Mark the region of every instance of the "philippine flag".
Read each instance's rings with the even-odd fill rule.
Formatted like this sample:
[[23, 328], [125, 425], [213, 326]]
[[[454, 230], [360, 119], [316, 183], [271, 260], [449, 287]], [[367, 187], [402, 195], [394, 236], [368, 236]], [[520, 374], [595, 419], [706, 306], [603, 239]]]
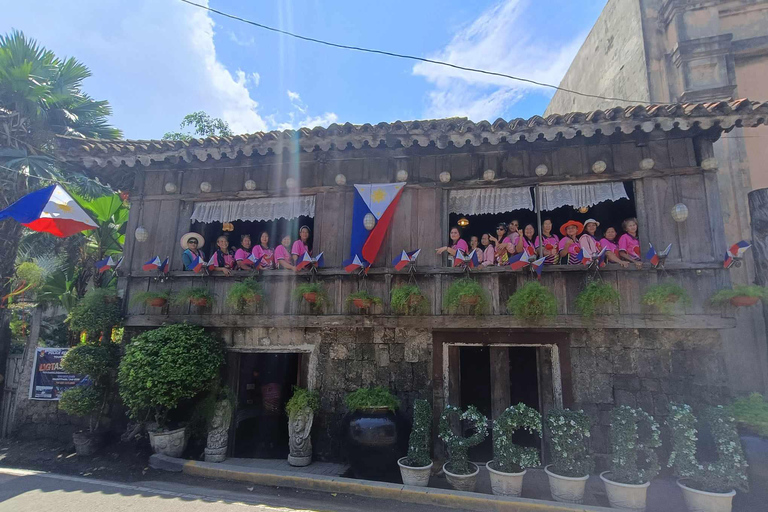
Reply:
[[368, 269], [369, 265], [358, 257], [356, 254], [354, 257], [344, 261], [343, 264], [346, 272], [351, 273], [361, 268]]
[[148, 261], [143, 264], [142, 269], [142, 270], [146, 271], [157, 270], [159, 269], [162, 263], [159, 257], [155, 255], [155, 257]]
[[192, 270], [196, 273], [198, 273], [204, 268], [205, 264], [205, 262], [201, 259], [199, 255], [195, 257], [195, 258], [191, 263], [188, 268], [188, 270]]
[[471, 251], [467, 257], [467, 265], [468, 265], [470, 269], [472, 269], [479, 266], [479, 259], [476, 248], [475, 249]]
[[526, 251], [523, 251], [512, 256], [509, 261], [510, 261], [509, 265], [511, 266], [512, 270], [517, 270], [521, 269], [530, 263], [530, 257]]
[[742, 240], [731, 246], [728, 250], [725, 255], [724, 264], [724, 268], [729, 268], [738, 260], [742, 258], [744, 254], [751, 246], [749, 242]]
[[169, 260], [169, 258], [166, 258], [161, 264], [159, 268], [159, 270], [163, 273], [168, 273], [170, 269]]
[[309, 266], [314, 266], [319, 268], [324, 266], [324, 260], [322, 251], [317, 257], [310, 256], [308, 252], [305, 252], [303, 256], [299, 259], [296, 266], [296, 270], [301, 270]]
[[649, 244], [649, 250], [646, 255], [646, 259], [650, 262], [652, 266], [656, 267], [659, 263], [660, 259], [659, 260], [659, 256], [656, 251], [652, 244]]
[[114, 260], [110, 256], [106, 258], [95, 263], [95, 266], [100, 274], [115, 266]]
[[51, 186], [29, 193], [0, 212], [0, 220], [10, 217], [26, 227], [35, 231], [50, 233], [58, 237], [67, 237], [85, 230], [97, 229], [97, 225], [74, 199], [59, 185], [51, 185]]
[[350, 259], [359, 256], [361, 260], [369, 262], [375, 261], [403, 191], [405, 183], [355, 185], [356, 191], [353, 209], [353, 218], [351, 240]]
[[532, 262], [531, 265], [533, 269], [536, 273], [539, 278], [541, 277], [542, 272], [544, 264], [546, 257], [542, 257]]
[[256, 257], [251, 253], [245, 261], [246, 265], [253, 266], [253, 267], [258, 268], [261, 263], [263, 257]]

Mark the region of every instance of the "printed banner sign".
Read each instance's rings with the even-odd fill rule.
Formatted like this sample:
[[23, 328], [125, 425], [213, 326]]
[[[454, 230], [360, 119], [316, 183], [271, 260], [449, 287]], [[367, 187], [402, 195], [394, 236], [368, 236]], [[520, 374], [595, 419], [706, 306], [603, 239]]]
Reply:
[[37, 400], [58, 400], [63, 392], [83, 382], [86, 377], [64, 372], [61, 366], [61, 360], [68, 351], [68, 348], [47, 348], [37, 347], [31, 380], [29, 398]]

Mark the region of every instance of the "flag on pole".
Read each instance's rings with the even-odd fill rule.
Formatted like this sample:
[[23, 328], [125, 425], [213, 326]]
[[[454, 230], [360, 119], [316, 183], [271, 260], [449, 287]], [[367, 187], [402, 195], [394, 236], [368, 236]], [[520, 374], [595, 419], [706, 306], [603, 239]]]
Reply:
[[169, 258], [167, 257], [161, 264], [159, 268], [159, 269], [162, 273], [166, 274], [169, 272], [170, 268], [169, 262]]
[[100, 274], [111, 268], [115, 266], [115, 262], [109, 255], [108, 257], [96, 262], [95, 266]]
[[121, 265], [123, 261], [124, 257], [122, 256], [121, 256], [114, 266], [114, 270], [116, 271]]
[[192, 261], [188, 270], [192, 270], [196, 273], [199, 273], [205, 266], [205, 262], [201, 259], [199, 255], [197, 255], [193, 261]]
[[404, 183], [386, 183], [382, 184], [355, 185], [356, 191], [353, 208], [350, 259], [358, 256], [361, 261], [374, 262], [377, 256], [391, 222], [404, 188]]
[[322, 252], [315, 257], [310, 256], [306, 250], [304, 255], [299, 259], [296, 266], [296, 270], [301, 270], [307, 267], [313, 267], [320, 268], [324, 266], [324, 260]]
[[536, 273], [539, 278], [541, 277], [542, 272], [544, 264], [546, 257], [542, 257], [532, 262], [531, 265], [533, 269]]
[[526, 251], [513, 255], [509, 259], [509, 264], [513, 270], [518, 270], [523, 268], [530, 263], [530, 257]]
[[343, 264], [346, 272], [351, 273], [356, 271], [362, 268], [366, 270], [371, 266], [367, 262], [363, 261], [357, 254], [354, 257], [344, 261]]
[[724, 268], [729, 268], [741, 259], [746, 251], [751, 247], [750, 243], [743, 240], [731, 246], [728, 250], [725, 255], [724, 264]]
[[95, 230], [98, 226], [78, 203], [59, 185], [51, 185], [51, 186], [32, 192], [24, 196], [0, 212], [0, 220], [10, 217], [26, 227], [35, 231], [50, 233], [58, 237], [67, 237], [85, 230]]
[[156, 256], [151, 259], [143, 264], [142, 269], [142, 270], [146, 271], [157, 270], [160, 268], [162, 262], [158, 256]]

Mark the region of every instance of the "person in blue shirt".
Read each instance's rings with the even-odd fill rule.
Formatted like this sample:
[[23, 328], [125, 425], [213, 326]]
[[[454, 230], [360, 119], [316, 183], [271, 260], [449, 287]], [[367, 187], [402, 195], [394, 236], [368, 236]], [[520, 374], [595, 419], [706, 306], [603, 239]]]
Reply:
[[200, 260], [204, 263], [206, 263], [204, 252], [200, 249], [204, 246], [204, 238], [196, 232], [189, 232], [181, 237], [181, 246], [185, 249], [182, 255], [184, 270], [192, 270], [191, 265], [195, 258], [199, 256]]

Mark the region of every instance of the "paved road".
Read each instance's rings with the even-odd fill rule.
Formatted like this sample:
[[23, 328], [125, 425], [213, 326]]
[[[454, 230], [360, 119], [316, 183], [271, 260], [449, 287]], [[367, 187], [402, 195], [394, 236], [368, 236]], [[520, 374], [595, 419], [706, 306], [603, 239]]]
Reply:
[[59, 512], [136, 511], [147, 512], [233, 512], [245, 510], [259, 512], [296, 512], [300, 511], [369, 512], [450, 510], [440, 507], [431, 507], [345, 495], [332, 496], [328, 494], [264, 487], [250, 487], [246, 484], [229, 483], [203, 479], [184, 479], [184, 483], [174, 482], [149, 481], [130, 484], [32, 471], [0, 468], [0, 512], [39, 512], [49, 510]]

